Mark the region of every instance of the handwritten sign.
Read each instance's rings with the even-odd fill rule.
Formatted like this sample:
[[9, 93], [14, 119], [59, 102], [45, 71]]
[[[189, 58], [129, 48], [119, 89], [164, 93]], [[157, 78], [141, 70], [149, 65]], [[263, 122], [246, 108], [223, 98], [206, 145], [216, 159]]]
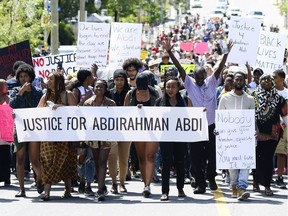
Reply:
[[266, 73], [272, 74], [275, 70], [282, 69], [283, 67], [283, 60], [285, 51], [286, 39], [286, 35], [272, 32], [261, 31], [257, 55], [256, 66], [257, 67], [262, 69]]
[[146, 50], [141, 50], [140, 55], [140, 59], [143, 60], [147, 59], [148, 57], [148, 51]]
[[110, 50], [109, 55], [109, 66], [115, 69], [118, 68], [122, 68], [122, 65], [125, 60], [129, 58], [140, 58], [141, 43], [142, 31], [142, 24], [122, 23], [112, 23], [111, 26]]
[[215, 121], [217, 130], [220, 134], [216, 136], [216, 165], [217, 169], [251, 169], [256, 167], [255, 152], [255, 110], [216, 110], [216, 121]]
[[261, 20], [257, 19], [252, 19], [232, 16], [229, 27], [229, 31], [228, 40], [233, 39], [234, 45], [230, 53], [229, 53], [227, 61], [233, 63], [238, 63], [241, 65], [245, 65], [247, 61], [251, 65], [255, 65], [257, 56], [258, 45], [261, 27]]
[[76, 66], [80, 68], [86, 68], [90, 67], [93, 63], [97, 64], [99, 68], [106, 67], [107, 63], [108, 48], [110, 32], [110, 24], [104, 23], [79, 22], [78, 35], [76, 61]]
[[193, 42], [180, 42], [180, 49], [184, 51], [189, 52], [193, 50], [194, 49], [194, 45]]
[[44, 80], [48, 78], [49, 73], [53, 72], [57, 70], [57, 66], [59, 62], [62, 62], [62, 65], [64, 70], [64, 74], [67, 75], [73, 73], [77, 71], [76, 66], [76, 53], [68, 53], [70, 54], [58, 55], [54, 55], [50, 56], [40, 57], [33, 58], [33, 61], [35, 72], [36, 77], [40, 77], [44, 78]]
[[200, 43], [195, 43], [194, 48], [194, 53], [199, 54], [203, 54], [209, 52], [208, 43], [206, 42], [198, 42]]
[[12, 116], [13, 109], [8, 105], [0, 105], [0, 139], [1, 139], [8, 142], [13, 142], [14, 140], [13, 132], [14, 126], [14, 120]]
[[13, 66], [16, 61], [23, 61], [32, 66], [33, 66], [32, 61], [30, 46], [30, 44], [28, 40], [3, 48], [0, 49], [0, 79], [6, 79], [9, 74], [13, 73]]
[[[196, 67], [196, 65], [194, 64], [181, 64], [182, 68], [184, 69], [186, 73], [189, 73], [194, 72], [194, 71]], [[175, 65], [171, 64], [173, 65], [161, 65], [160, 70], [161, 73], [164, 73], [166, 68], [175, 67]]]

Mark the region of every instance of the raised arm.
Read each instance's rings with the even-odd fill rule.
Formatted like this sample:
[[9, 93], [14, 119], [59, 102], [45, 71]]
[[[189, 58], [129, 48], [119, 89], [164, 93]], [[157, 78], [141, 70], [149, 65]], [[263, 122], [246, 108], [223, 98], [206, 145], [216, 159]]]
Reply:
[[232, 40], [230, 40], [227, 45], [228, 49], [228, 52], [225, 54], [224, 55], [219, 65], [219, 66], [215, 72], [213, 73], [216, 79], [218, 79], [225, 65], [228, 55], [230, 52], [234, 44]]
[[170, 38], [166, 38], [163, 42], [163, 46], [169, 55], [169, 56], [171, 59], [173, 63], [176, 67], [178, 70], [183, 81], [184, 83], [186, 76], [186, 74], [185, 70], [184, 70], [179, 62], [172, 52], [173, 45], [172, 47], [171, 43], [171, 39]]

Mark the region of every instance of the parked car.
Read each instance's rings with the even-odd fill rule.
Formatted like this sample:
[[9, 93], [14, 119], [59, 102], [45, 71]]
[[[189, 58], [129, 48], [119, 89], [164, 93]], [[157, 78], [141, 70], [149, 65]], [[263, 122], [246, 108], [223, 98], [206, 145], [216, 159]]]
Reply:
[[225, 18], [224, 17], [224, 16], [221, 10], [220, 10], [217, 9], [213, 10], [209, 13], [208, 18], [209, 19], [217, 20]]
[[229, 8], [226, 13], [227, 18], [229, 19], [232, 17], [230, 16], [234, 16], [241, 17], [242, 15], [242, 11], [238, 8]]
[[191, 3], [191, 7], [194, 8], [202, 8], [202, 1], [200, 0], [191, 0], [190, 3]]
[[261, 24], [262, 26], [264, 25], [264, 21], [265, 13], [264, 15], [263, 11], [259, 10], [251, 10], [247, 15], [248, 18], [259, 19], [261, 20]]

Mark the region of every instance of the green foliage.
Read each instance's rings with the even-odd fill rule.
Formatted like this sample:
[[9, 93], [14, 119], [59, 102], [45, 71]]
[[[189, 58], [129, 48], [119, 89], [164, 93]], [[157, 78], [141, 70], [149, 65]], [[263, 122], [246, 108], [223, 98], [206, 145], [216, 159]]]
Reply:
[[59, 22], [59, 43], [62, 45], [72, 45], [76, 42], [75, 39], [73, 31], [71, 25], [68, 24], [64, 22]]
[[281, 0], [283, 1], [279, 2], [279, 7], [281, 14], [286, 14], [287, 16], [288, 12], [288, 0]]
[[43, 10], [43, 0], [2, 0], [0, 3], [0, 47], [5, 47], [25, 40], [29, 40], [32, 49], [43, 43], [43, 30], [47, 24], [42, 22]]

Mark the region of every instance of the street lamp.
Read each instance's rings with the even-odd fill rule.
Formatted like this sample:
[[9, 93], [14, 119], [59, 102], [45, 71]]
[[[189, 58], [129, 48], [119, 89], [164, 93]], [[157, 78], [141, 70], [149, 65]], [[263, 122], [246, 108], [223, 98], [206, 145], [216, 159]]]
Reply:
[[100, 0], [94, 0], [94, 5], [97, 10], [101, 7], [102, 1]]

